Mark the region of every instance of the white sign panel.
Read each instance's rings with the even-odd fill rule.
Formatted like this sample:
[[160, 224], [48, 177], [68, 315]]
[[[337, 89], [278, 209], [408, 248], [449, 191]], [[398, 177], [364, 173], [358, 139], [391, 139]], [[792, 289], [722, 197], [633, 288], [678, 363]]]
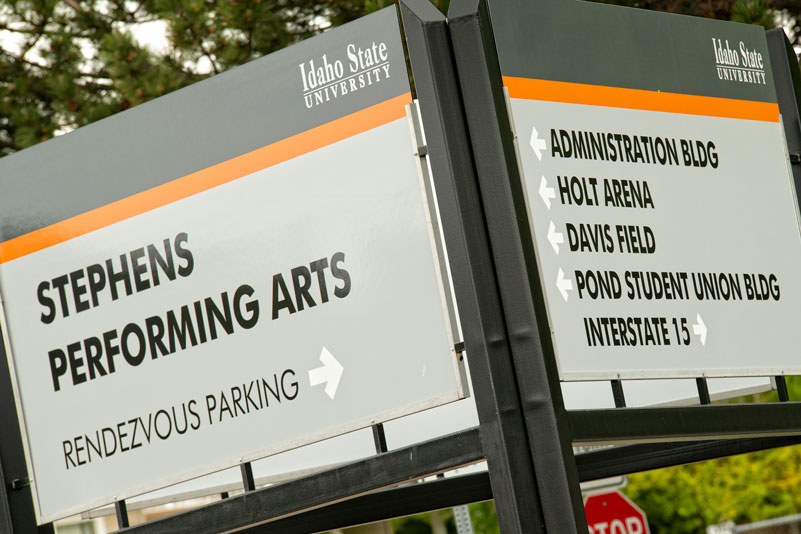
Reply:
[[497, 0], [491, 6], [499, 59], [518, 144], [522, 182], [514, 187], [524, 198], [536, 253], [530, 268], [539, 270], [561, 379], [565, 380], [640, 378], [764, 376], [801, 373], [797, 349], [801, 343], [801, 237], [796, 199], [763, 29], [756, 27], [583, 2], [546, 0], [522, 6]]
[[[285, 54], [248, 65], [176, 96], [174, 102], [192, 100], [200, 114], [216, 84], [234, 89], [255, 70], [270, 71], [271, 64], [292, 81], [291, 101], [304, 113], [321, 113], [340, 105], [339, 116], [287, 137], [279, 133], [294, 124], [263, 124], [279, 132], [272, 143], [102, 205], [2, 242], [0, 274], [7, 337], [39, 521], [43, 522], [464, 397], [460, 364], [454, 350], [424, 192], [417, 170], [404, 104], [411, 102], [394, 11], [389, 10]], [[301, 75], [324, 57], [335, 77], [353, 49], [362, 51], [353, 67], [365, 69], [363, 86], [356, 75], [356, 92], [347, 81], [313, 79]], [[302, 89], [308, 84], [341, 100], [308, 105]], [[78, 135], [111, 136], [118, 132], [114, 119]], [[163, 140], [165, 151], [156, 151], [152, 165], [169, 156], [170, 140]], [[207, 132], [186, 131], [203, 150]], [[147, 105], [119, 125], [134, 124], [138, 113], [153, 113]], [[25, 160], [25, 152], [7, 159], [11, 166]], [[236, 108], [243, 125], [249, 109]], [[294, 71], [281, 68], [285, 62], [296, 63]]]
[[[529, 143], [521, 147], [526, 194], [536, 241], [562, 378], [569, 380], [628, 377], [767, 375], [800, 370], [794, 347], [798, 347], [801, 291], [801, 251], [794, 195], [779, 123], [514, 99], [511, 105], [518, 129], [527, 132]], [[602, 157], [636, 139], [643, 156], [635, 161], [626, 161], [624, 151], [615, 162]], [[603, 139], [602, 152], [589, 152], [577, 157], [575, 141]], [[608, 131], [596, 131], [596, 125], [611, 125]]]

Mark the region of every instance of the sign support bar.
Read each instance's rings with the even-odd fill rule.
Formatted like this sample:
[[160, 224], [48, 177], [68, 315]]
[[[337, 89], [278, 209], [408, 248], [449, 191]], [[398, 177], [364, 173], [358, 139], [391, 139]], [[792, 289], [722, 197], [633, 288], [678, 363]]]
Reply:
[[577, 442], [664, 441], [668, 440], [750, 438], [801, 434], [801, 403], [792, 402], [742, 405], [708, 405], [660, 408], [619, 408], [607, 410], [573, 410], [568, 413], [573, 439]]
[[457, 0], [450, 5], [449, 27], [454, 47], [456, 64], [465, 103], [467, 121], [489, 235], [489, 242], [500, 292], [505, 323], [509, 331], [514, 370], [522, 401], [530, 454], [535, 467], [546, 532], [572, 533], [587, 532], [576, 468], [549, 328], [545, 319], [546, 310], [527, 220], [518, 214], [525, 213], [522, 195], [512, 191], [520, 182], [511, 125], [509, 120], [486, 2], [479, 0]]
[[622, 382], [621, 380], [610, 380], [615, 407], [620, 408], [626, 407], [625, 393], [624, 392]]
[[209, 534], [238, 529], [319, 507], [334, 502], [416, 480], [423, 477], [475, 463], [484, 459], [478, 430], [471, 430], [407, 447], [397, 449], [356, 462], [297, 479], [233, 496], [187, 512], [166, 517], [129, 528], [124, 532], [156, 534]]
[[[304, 496], [305, 488], [321, 486], [320, 479], [330, 479], [332, 472], [322, 472], [285, 485], [262, 488], [253, 493], [230, 498], [181, 514], [180, 519], [169, 517], [135, 526], [125, 531], [143, 534], [165, 534], [175, 532], [216, 532], [214, 525], [230, 525], [237, 519], [242, 502], [232, 504], [228, 502], [250, 498], [254, 507], [262, 505], [262, 513], [251, 516], [249, 525], [240, 531], [249, 534], [283, 533], [288, 534], [337, 528], [496, 498], [487, 472], [448, 478], [355, 496], [348, 492], [343, 492], [341, 502], [330, 504], [323, 497], [319, 507], [303, 511], [309, 503], [297, 501], [294, 509], [288, 506], [293, 494]], [[576, 455], [579, 477], [582, 482], [642, 471], [801, 443], [801, 436], [629, 445]], [[426, 458], [426, 465], [437, 458], [443, 461], [450, 458], [452, 450], [460, 450], [459, 462], [469, 458], [479, 459], [484, 457], [478, 429], [474, 428], [423, 444], [382, 455], [387, 463], [382, 464], [375, 457], [346, 466], [348, 472], [372, 472], [375, 468], [382, 472], [385, 464], [395, 471], [398, 458], [407, 458], [411, 451], [420, 459]], [[283, 502], [279, 509], [273, 509], [270, 503]], [[345, 478], [342, 486], [348, 486], [350, 478]], [[186, 529], [180, 530], [185, 523]]]
[[785, 436], [780, 437], [722, 440], [696, 441], [627, 445], [581, 454], [576, 456], [580, 479], [582, 482], [702, 461], [774, 448], [795, 445], [801, 442], [801, 436]]
[[700, 404], [704, 405], [711, 404], [711, 400], [707, 380], [704, 378], [696, 378], [696, 382]]
[[250, 462], [245, 462], [240, 465], [240, 469], [243, 483], [243, 488], [245, 492], [253, 491], [256, 489], [252, 467]]
[[445, 19], [430, 3], [423, 0], [409, 0], [401, 3], [401, 12], [429, 150], [429, 156], [441, 213], [442, 223], [465, 340], [465, 353], [468, 357], [479, 418], [481, 439], [486, 456], [501, 529], [506, 533], [541, 533], [543, 510], [539, 501], [534, 468], [527, 445], [521, 402], [518, 394], [512, 361], [510, 333], [504, 315], [493, 258], [490, 254], [489, 238], [469, 143], [457, 76], [452, 61], [453, 53]]
[[124, 499], [123, 500], [115, 501], [114, 505], [115, 507], [115, 512], [119, 529], [126, 528], [130, 526], [130, 524], [128, 516], [127, 505]]
[[372, 425], [372, 431], [374, 440], [375, 448], [377, 454], [383, 453], [388, 451], [388, 448], [384, 428], [382, 423], [377, 423], [379, 424]]

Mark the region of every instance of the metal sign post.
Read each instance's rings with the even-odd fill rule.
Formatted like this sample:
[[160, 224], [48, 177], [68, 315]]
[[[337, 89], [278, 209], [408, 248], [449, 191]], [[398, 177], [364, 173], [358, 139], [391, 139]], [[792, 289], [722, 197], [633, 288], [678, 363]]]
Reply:
[[519, 239], [521, 219], [517, 214], [522, 207], [519, 196], [515, 197], [510, 187], [518, 180], [514, 148], [501, 87], [495, 80], [497, 60], [492, 50], [492, 34], [485, 2], [469, 1], [451, 3], [449, 14], [449, 28], [453, 43], [458, 74], [463, 93], [467, 122], [488, 236], [504, 318], [508, 332], [512, 359], [524, 413], [530, 453], [534, 463], [545, 531], [582, 532], [586, 529], [576, 469], [550, 336], [541, 289], [534, 281], [536, 273], [528, 262], [533, 253], [530, 240]]
[[426, 0], [402, 2], [401, 8], [426, 136], [452, 272], [456, 298], [458, 302], [480, 422], [480, 430], [501, 526], [504, 532], [524, 534], [539, 531], [544, 511], [539, 501], [533, 465], [523, 425], [521, 400], [516, 386], [512, 364], [512, 335], [506, 323], [485, 221], [481, 215], [483, 208], [467, 135], [467, 128], [455, 70], [451, 58], [452, 51], [444, 17]]

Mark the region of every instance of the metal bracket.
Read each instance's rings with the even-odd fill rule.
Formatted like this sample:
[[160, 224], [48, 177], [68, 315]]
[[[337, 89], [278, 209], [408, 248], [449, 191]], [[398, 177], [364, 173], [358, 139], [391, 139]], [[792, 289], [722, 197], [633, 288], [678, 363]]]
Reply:
[[[418, 100], [406, 106], [407, 115], [413, 146], [414, 154], [417, 158], [417, 169], [423, 187], [428, 208], [428, 217], [432, 239], [437, 259], [442, 297], [446, 305], [450, 334], [455, 344], [457, 339], [461, 336], [461, 330], [457, 316], [455, 298], [451, 284], [452, 279], [448, 262], [448, 253], [446, 249], [445, 237], [442, 231], [437, 198], [435, 193], [433, 180], [429, 168], [429, 149], [423, 127], [422, 119]], [[466, 386], [468, 380], [465, 369], [460, 365], [460, 370], [462, 382]]]
[[130, 525], [128, 514], [127, 505], [124, 499], [114, 502], [116, 515], [118, 525], [118, 529], [128, 528]]
[[20, 490], [30, 486], [30, 478], [18, 478], [12, 480], [9, 485], [10, 489], [15, 490]]
[[243, 484], [243, 488], [245, 492], [251, 492], [256, 489], [252, 466], [250, 462], [245, 462], [240, 464], [240, 468]]

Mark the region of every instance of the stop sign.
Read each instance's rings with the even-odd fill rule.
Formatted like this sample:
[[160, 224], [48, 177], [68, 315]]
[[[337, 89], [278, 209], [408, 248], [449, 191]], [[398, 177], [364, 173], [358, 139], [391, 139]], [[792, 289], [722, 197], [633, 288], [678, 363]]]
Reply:
[[631, 501], [624, 495], [618, 491], [593, 496], [587, 498], [584, 504], [585, 512], [589, 529], [589, 534], [650, 534], [650, 532], [645, 514]]

